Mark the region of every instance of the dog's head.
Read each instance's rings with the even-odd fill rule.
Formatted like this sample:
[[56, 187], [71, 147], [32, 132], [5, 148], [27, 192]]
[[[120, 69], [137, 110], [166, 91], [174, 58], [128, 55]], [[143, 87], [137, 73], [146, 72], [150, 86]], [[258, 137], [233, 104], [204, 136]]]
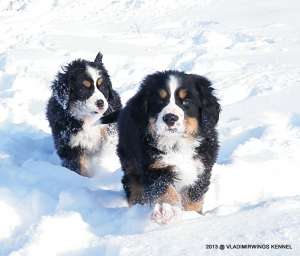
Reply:
[[110, 101], [112, 101], [116, 93], [113, 90], [109, 76], [102, 62], [102, 55], [100, 52], [93, 62], [79, 59], [74, 61], [63, 68], [63, 72], [60, 72], [57, 77], [52, 86], [54, 96], [58, 103], [74, 117], [80, 120], [87, 118], [94, 118], [96, 119], [102, 116], [108, 110]]
[[135, 106], [136, 103], [135, 115], [139, 120], [146, 119], [147, 123], [148, 131], [155, 136], [195, 136], [208, 134], [209, 130], [215, 127], [219, 117], [220, 107], [216, 98], [213, 94], [213, 89], [209, 80], [201, 76], [175, 71], [167, 71], [165, 72], [160, 72], [147, 76], [143, 82], [139, 91], [133, 99]]

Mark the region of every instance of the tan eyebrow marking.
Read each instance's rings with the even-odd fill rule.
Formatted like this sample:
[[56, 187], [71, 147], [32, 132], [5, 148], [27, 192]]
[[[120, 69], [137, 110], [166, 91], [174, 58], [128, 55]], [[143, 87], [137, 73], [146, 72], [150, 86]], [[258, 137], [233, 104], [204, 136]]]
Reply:
[[167, 93], [166, 90], [162, 89], [160, 89], [159, 92], [160, 97], [164, 99], [165, 98], [167, 97]]
[[96, 84], [97, 82], [97, 86], [100, 86], [102, 84], [103, 80], [102, 78], [98, 78]]
[[187, 90], [185, 89], [180, 89], [179, 92], [179, 98], [183, 100], [184, 99], [186, 98], [187, 94]]
[[87, 80], [84, 80], [83, 83], [84, 86], [88, 88], [91, 86], [91, 82]]

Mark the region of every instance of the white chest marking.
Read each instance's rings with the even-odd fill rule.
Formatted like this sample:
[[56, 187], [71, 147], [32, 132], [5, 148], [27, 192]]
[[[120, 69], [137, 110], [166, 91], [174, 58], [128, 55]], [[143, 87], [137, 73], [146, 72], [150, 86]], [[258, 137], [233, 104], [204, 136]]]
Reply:
[[[174, 136], [168, 136], [166, 137], [162, 137], [159, 139], [158, 146], [161, 150], [165, 152], [166, 154], [162, 156], [162, 162], [166, 164], [175, 166], [175, 171], [177, 175], [178, 181], [175, 182], [175, 186], [177, 191], [181, 191], [184, 187], [192, 185], [197, 181], [199, 175], [203, 173], [204, 169], [204, 165], [200, 159], [194, 159], [195, 152], [195, 148], [200, 142], [193, 139], [187, 138], [177, 138]], [[176, 142], [177, 146], [176, 149], [173, 147]]]
[[72, 147], [81, 146], [81, 147], [86, 149], [91, 152], [95, 152], [99, 150], [101, 146], [101, 142], [103, 141], [103, 138], [101, 134], [101, 126], [88, 123], [84, 123], [83, 128], [83, 129], [76, 134], [71, 137], [70, 142], [70, 146]]

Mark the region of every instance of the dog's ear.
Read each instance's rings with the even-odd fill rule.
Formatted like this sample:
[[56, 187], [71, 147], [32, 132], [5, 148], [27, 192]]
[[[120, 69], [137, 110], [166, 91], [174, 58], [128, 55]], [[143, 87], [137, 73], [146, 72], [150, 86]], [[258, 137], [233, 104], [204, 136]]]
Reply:
[[94, 63], [99, 64], [101, 64], [102, 63], [103, 55], [101, 52], [98, 52], [97, 56], [95, 58]]
[[120, 97], [116, 91], [112, 89], [112, 87], [110, 84], [109, 89], [109, 97], [108, 99], [109, 105], [112, 111], [114, 111], [118, 110], [122, 108], [122, 105]]
[[129, 100], [128, 105], [128, 106], [131, 110], [131, 114], [136, 123], [141, 125], [142, 127], [148, 120], [148, 99], [147, 90], [143, 90], [141, 89]]
[[144, 94], [140, 89], [133, 97], [128, 100], [126, 105], [121, 111], [117, 122], [119, 138], [119, 142], [117, 146], [117, 152], [119, 157], [126, 159], [127, 163], [123, 161], [121, 165], [129, 163], [133, 168], [138, 170], [143, 171], [143, 141], [147, 132], [147, 123], [148, 121], [145, 115], [146, 107]]
[[101, 64], [102, 68], [103, 70], [104, 68], [104, 76], [106, 76], [107, 83], [106, 84], [108, 88], [109, 91], [109, 95], [108, 99], [110, 108], [111, 108], [109, 112], [112, 112], [117, 110], [121, 108], [122, 107], [120, 98], [118, 94], [113, 90], [109, 75], [108, 74], [104, 66], [102, 61], [103, 57], [103, 54], [100, 52], [99, 51], [97, 55], [95, 58], [94, 63], [99, 64]]
[[122, 107], [122, 105], [120, 97], [118, 93], [114, 90], [113, 91], [112, 85], [110, 81], [110, 79], [108, 75], [107, 76], [107, 80], [106, 78], [107, 83], [106, 85], [108, 89], [108, 99], [107, 99], [109, 107], [106, 113], [109, 114], [116, 111], [120, 110]]
[[141, 168], [140, 162], [142, 151], [142, 145], [141, 143], [144, 137], [147, 132], [148, 119], [145, 113], [147, 109], [146, 98], [144, 92], [140, 89], [132, 98], [128, 100], [126, 105], [121, 111], [118, 119], [119, 143], [118, 148], [118, 152], [119, 156], [125, 153], [124, 148], [130, 146], [130, 152], [133, 152], [133, 155], [127, 156], [133, 159], [135, 164], [139, 167], [136, 168]]
[[52, 84], [52, 87], [53, 95], [56, 100], [61, 106], [65, 111], [69, 106], [70, 94], [70, 86], [68, 76], [66, 73], [62, 72], [61, 72], [59, 73], [58, 73], [57, 77]]
[[196, 88], [199, 94], [200, 108], [200, 115], [201, 124], [202, 124], [204, 128], [206, 128], [210, 129], [215, 127], [219, 119], [219, 115], [221, 110], [217, 97], [215, 97], [213, 93], [214, 89], [212, 88], [211, 83], [209, 80], [204, 77], [196, 75], [193, 75], [194, 78], [196, 83]]
[[138, 121], [143, 122], [145, 121], [148, 122], [149, 114], [149, 101], [150, 97], [152, 94], [152, 88], [155, 88], [156, 84], [160, 82], [162, 82], [156, 78], [158, 77], [157, 73], [154, 73], [154, 74], [146, 76], [146, 77], [142, 82], [140, 86], [139, 90], [129, 101], [129, 102], [132, 106], [132, 112]]

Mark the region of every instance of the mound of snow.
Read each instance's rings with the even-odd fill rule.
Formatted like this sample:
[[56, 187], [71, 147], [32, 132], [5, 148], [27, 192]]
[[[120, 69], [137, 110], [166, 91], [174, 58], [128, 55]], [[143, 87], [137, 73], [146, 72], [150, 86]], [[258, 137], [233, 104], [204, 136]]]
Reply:
[[50, 256], [55, 255], [69, 254], [75, 252], [79, 252], [92, 246], [94, 242], [96, 242], [97, 238], [89, 229], [88, 224], [84, 222], [80, 214], [71, 212], [67, 213], [63, 213], [53, 216], [44, 216], [41, 221], [32, 234], [30, 241], [21, 249], [10, 254], [11, 256], [40, 255]]

